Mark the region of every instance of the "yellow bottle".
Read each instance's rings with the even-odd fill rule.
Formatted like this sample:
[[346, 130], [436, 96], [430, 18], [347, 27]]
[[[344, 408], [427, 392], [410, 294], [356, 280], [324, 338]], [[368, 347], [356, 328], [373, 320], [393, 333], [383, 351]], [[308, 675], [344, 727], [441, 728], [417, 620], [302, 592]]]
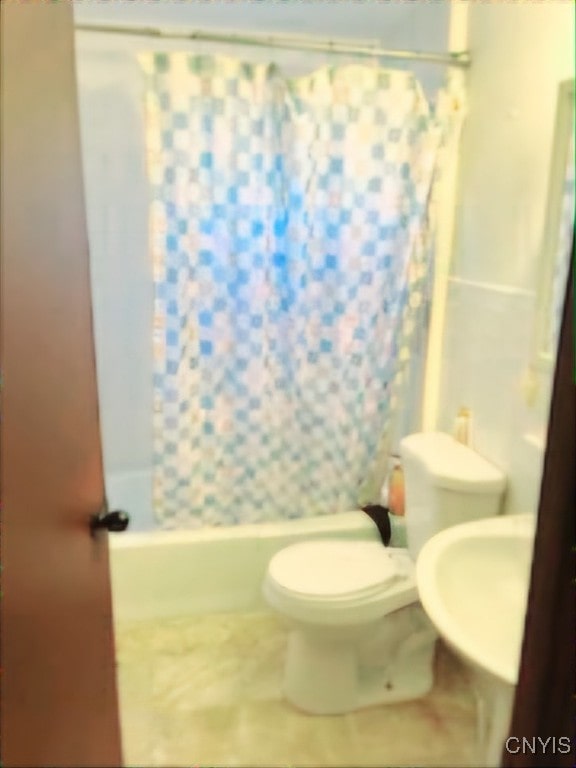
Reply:
[[471, 445], [471, 414], [470, 409], [461, 407], [458, 412], [454, 425], [454, 429], [453, 433], [454, 439], [464, 445], [469, 446]]

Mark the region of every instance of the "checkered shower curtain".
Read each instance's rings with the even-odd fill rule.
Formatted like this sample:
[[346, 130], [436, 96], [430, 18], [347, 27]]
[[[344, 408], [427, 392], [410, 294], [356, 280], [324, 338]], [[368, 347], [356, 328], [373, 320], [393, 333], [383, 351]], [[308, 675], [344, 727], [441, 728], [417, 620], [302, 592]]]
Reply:
[[176, 53], [141, 56], [145, 74], [148, 166], [151, 185], [151, 243], [155, 293], [154, 316], [154, 505], [160, 526], [167, 528], [231, 525], [314, 516], [357, 507], [360, 488], [376, 458], [392, 414], [394, 380], [402, 357], [410, 354], [406, 340], [423, 307], [430, 273], [428, 203], [443, 132], [412, 73], [357, 66], [326, 68], [290, 81], [274, 65], [248, 64], [233, 59]]

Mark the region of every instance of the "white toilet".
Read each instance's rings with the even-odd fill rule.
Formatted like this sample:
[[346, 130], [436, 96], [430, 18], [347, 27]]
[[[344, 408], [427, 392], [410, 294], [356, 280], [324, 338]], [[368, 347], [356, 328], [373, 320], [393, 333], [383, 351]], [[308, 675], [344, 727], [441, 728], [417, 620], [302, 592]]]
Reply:
[[413, 564], [425, 541], [439, 530], [465, 521], [497, 515], [506, 481], [502, 472], [471, 450], [443, 433], [423, 433], [409, 436], [400, 442], [404, 469], [408, 549], [386, 548], [379, 541], [317, 540], [291, 545], [275, 554], [269, 564], [263, 586], [266, 601], [291, 623], [284, 675], [284, 696], [299, 709], [314, 714], [338, 714], [375, 704], [413, 699], [425, 695], [433, 685], [433, 659], [436, 634], [418, 601]]

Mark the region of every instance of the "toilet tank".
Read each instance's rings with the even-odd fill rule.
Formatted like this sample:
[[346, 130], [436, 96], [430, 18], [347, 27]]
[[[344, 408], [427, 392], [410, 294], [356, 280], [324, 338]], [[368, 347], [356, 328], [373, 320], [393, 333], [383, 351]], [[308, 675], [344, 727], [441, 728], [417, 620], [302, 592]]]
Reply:
[[461, 444], [447, 434], [434, 432], [409, 435], [400, 442], [400, 451], [404, 470], [406, 531], [409, 551], [414, 561], [425, 542], [438, 531], [460, 523], [498, 515], [506, 483], [505, 474], [470, 448]]

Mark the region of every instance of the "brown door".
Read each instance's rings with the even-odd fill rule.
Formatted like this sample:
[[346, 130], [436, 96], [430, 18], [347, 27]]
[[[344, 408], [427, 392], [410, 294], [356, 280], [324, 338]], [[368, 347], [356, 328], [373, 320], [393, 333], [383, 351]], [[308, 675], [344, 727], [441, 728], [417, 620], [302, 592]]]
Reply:
[[72, 3], [2, 1], [1, 150], [1, 241], [2, 275], [1, 293], [2, 441], [1, 493], [2, 619], [1, 652], [1, 748], [3, 766], [120, 766], [121, 760], [106, 533], [91, 538], [88, 519], [101, 508], [104, 496], [89, 282], [89, 267], [80, 155], [74, 63]]

